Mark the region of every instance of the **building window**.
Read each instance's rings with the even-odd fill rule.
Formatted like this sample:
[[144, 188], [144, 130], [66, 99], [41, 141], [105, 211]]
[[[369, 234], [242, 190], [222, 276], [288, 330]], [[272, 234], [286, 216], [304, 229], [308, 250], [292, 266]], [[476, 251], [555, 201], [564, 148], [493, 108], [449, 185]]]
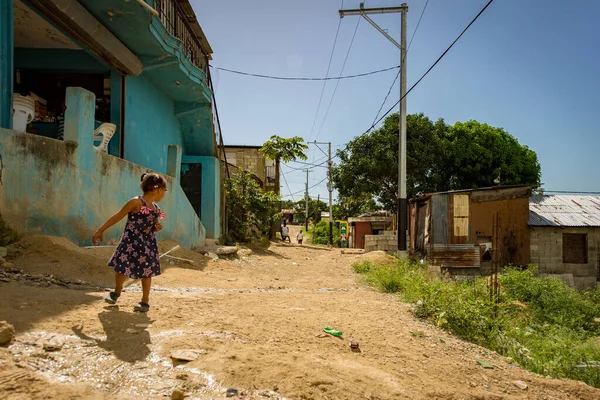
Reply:
[[581, 234], [563, 233], [563, 263], [584, 264], [588, 264], [587, 247], [587, 234]]

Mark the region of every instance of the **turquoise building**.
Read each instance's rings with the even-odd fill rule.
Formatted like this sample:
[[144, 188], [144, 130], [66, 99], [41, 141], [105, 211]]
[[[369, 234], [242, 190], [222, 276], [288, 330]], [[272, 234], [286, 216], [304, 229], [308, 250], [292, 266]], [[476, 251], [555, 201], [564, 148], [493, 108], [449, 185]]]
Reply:
[[[155, 171], [167, 176], [170, 191], [162, 206], [168, 218], [160, 238], [176, 240], [189, 247], [204, 245], [206, 239], [217, 239], [221, 234], [221, 173], [213, 106], [214, 102], [208, 67], [212, 52], [188, 0], [0, 0], [0, 154], [3, 166], [0, 199], [2, 218], [16, 230], [26, 233], [38, 232], [65, 236], [80, 244], [87, 244], [94, 229], [113, 213], [128, 199], [139, 193], [139, 176], [146, 171]], [[13, 97], [15, 93], [35, 99], [35, 119], [27, 125], [27, 133], [13, 131]], [[116, 129], [105, 153], [94, 147], [94, 130], [103, 123], [115, 124]], [[58, 125], [64, 111], [64, 140], [58, 140]], [[109, 239], [116, 239], [121, 231], [119, 226], [106, 233]]]

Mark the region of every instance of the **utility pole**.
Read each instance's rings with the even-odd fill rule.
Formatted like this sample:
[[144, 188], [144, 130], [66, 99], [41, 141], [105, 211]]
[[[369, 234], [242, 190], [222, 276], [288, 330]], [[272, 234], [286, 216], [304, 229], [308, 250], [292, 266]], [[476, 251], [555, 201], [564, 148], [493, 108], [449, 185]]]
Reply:
[[305, 230], [308, 234], [308, 224], [309, 206], [309, 199], [308, 184], [308, 180], [309, 172], [313, 172], [310, 170], [306, 169], [306, 182], [305, 199], [306, 203], [305, 214]]
[[332, 169], [331, 146], [331, 141], [328, 144], [328, 157], [329, 155], [328, 164], [328, 175], [329, 181], [328, 179], [329, 202], [329, 238], [330, 246], [333, 247], [333, 224], [332, 201], [332, 193], [333, 189], [332, 184], [331, 167]]
[[318, 194], [317, 203], [317, 207], [315, 207], [315, 217], [313, 227], [313, 245], [314, 243], [314, 239], [316, 235], [316, 227], [317, 223], [316, 222], [319, 216], [318, 214], [319, 210], [319, 208], [318, 206], [320, 202], [320, 194]]
[[[333, 248], [333, 231], [332, 198], [332, 194], [333, 190], [332, 181], [331, 170], [332, 166], [331, 149], [331, 142], [319, 142], [313, 141], [312, 143], [316, 145], [328, 158], [328, 172], [327, 170], [328, 178], [328, 183], [327, 187], [329, 192], [329, 243]], [[326, 154], [318, 145], [321, 144], [328, 144], [328, 154]]]
[[[400, 59], [401, 63], [400, 80], [400, 95], [399, 124], [399, 137], [398, 192], [397, 215], [397, 227], [398, 251], [399, 255], [404, 255], [407, 249], [407, 216], [408, 218], [406, 183], [406, 101], [405, 97], [406, 93], [406, 55], [407, 51], [406, 40], [408, 6], [405, 2], [399, 7], [370, 8], [368, 9], [364, 8], [364, 3], [361, 3], [359, 9], [340, 10], [340, 19], [347, 15], [358, 15], [364, 18], [397, 47], [400, 49]], [[396, 41], [384, 30], [375, 23], [367, 14], [378, 14], [397, 13], [401, 12], [401, 45]]]

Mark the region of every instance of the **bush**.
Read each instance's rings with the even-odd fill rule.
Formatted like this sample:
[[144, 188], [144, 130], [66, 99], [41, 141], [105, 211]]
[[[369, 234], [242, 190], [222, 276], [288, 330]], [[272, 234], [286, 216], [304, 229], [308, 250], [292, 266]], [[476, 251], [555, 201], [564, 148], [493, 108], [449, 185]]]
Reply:
[[273, 221], [279, 217], [278, 208], [279, 196], [272, 192], [263, 192], [251, 173], [242, 170], [224, 181], [226, 192], [228, 231], [226, 242], [231, 243], [238, 241], [249, 241], [260, 237], [269, 233]]
[[579, 292], [565, 285], [558, 279], [538, 276], [537, 268], [517, 269], [509, 268], [499, 277], [500, 295], [497, 303], [493, 303], [490, 298], [486, 279], [480, 278], [461, 282], [449, 281], [433, 276], [420, 264], [399, 260], [394, 266], [381, 266], [367, 262], [353, 265], [354, 271], [365, 275], [366, 281], [386, 293], [397, 293], [406, 301], [414, 305], [412, 309], [415, 316], [425, 319], [462, 337], [512, 358], [531, 371], [556, 377], [578, 379], [596, 387], [600, 387], [600, 368], [588, 366], [600, 361], [600, 347], [597, 338], [600, 334], [600, 325], [595, 318], [600, 316], [600, 289]]
[[[329, 245], [329, 222], [325, 221], [321, 221], [316, 224], [316, 227], [309, 228], [308, 234], [312, 237], [312, 243], [318, 245]], [[336, 244], [338, 239], [340, 236], [339, 228], [333, 223], [333, 241], [334, 245]]]

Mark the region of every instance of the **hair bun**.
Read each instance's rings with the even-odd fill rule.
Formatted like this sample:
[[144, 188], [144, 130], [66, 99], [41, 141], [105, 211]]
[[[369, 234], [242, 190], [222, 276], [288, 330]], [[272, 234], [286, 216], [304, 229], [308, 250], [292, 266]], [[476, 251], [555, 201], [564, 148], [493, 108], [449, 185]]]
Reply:
[[140, 182], [141, 181], [145, 180], [143, 179], [149, 174], [147, 173], [143, 173], [141, 176]]

